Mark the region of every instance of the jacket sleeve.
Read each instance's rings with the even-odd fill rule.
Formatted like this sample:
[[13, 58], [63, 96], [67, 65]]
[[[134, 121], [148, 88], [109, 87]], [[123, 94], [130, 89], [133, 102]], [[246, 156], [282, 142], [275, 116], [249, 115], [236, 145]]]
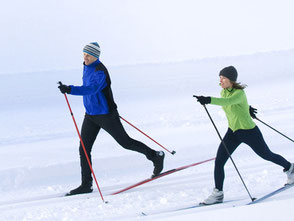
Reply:
[[99, 72], [103, 72], [103, 74], [95, 73], [95, 75], [96, 75], [94, 79], [90, 81], [89, 85], [85, 86], [78, 86], [70, 85], [71, 89], [71, 90], [70, 94], [75, 95], [89, 95], [94, 94], [103, 89], [107, 86], [106, 77], [103, 71], [97, 71]]
[[232, 96], [225, 98], [219, 98], [211, 97], [211, 104], [222, 106], [234, 105], [237, 104], [242, 103], [245, 97], [244, 95], [244, 91], [242, 90], [236, 90], [236, 91]]

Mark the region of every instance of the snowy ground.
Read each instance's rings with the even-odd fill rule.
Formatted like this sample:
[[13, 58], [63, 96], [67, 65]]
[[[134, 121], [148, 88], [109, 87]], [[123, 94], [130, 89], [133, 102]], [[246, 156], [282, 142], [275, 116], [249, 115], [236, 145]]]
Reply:
[[[294, 189], [289, 190], [257, 205], [245, 206], [250, 200], [231, 163], [226, 165], [225, 200], [236, 200], [236, 207], [231, 207], [232, 203], [175, 212], [169, 212], [143, 217], [140, 212], [151, 213], [197, 204], [209, 195], [213, 187], [213, 162], [209, 162], [165, 177], [118, 195], [110, 196], [111, 193], [150, 176], [153, 170], [152, 164], [139, 154], [124, 150], [104, 131], [100, 133], [93, 150], [93, 166], [104, 197], [109, 203], [103, 204], [96, 188], [93, 194], [69, 197], [58, 197], [80, 184], [80, 174], [78, 150], [78, 138], [64, 98], [57, 89], [57, 81], [61, 80], [66, 84], [81, 84], [81, 70], [53, 71], [1, 75], [0, 102], [1, 109], [0, 120], [2, 126], [0, 130], [0, 220], [189, 220], [261, 220], [293, 219]], [[165, 170], [194, 163], [214, 157], [219, 143], [218, 138], [202, 106], [193, 99], [192, 94], [218, 96], [221, 89], [218, 85], [218, 72], [222, 67], [233, 64], [239, 71], [239, 80], [249, 86], [246, 90], [249, 103], [259, 110], [259, 118], [291, 137], [294, 138], [293, 119], [294, 105], [293, 90], [294, 50], [266, 53], [234, 57], [205, 59], [196, 61], [184, 61], [176, 63], [141, 64], [130, 66], [108, 66], [112, 78], [114, 95], [121, 115], [169, 149], [177, 151], [176, 156], [166, 153]], [[253, 197], [259, 197], [283, 185], [287, 178], [280, 167], [259, 158], [246, 145], [240, 145], [233, 157]], [[294, 144], [263, 125], [257, 122], [270, 148], [290, 161], [294, 162]], [[226, 132], [227, 124], [224, 114], [220, 107], [208, 105], [208, 108], [222, 135]], [[81, 97], [68, 96], [79, 127], [82, 122], [84, 111]], [[124, 126], [132, 137], [142, 141], [155, 149], [162, 149], [125, 123]]]

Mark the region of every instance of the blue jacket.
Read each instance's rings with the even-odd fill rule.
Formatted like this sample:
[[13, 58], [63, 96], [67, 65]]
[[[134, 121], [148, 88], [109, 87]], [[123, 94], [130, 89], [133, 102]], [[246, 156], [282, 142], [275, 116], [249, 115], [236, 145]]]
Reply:
[[110, 77], [106, 68], [98, 59], [90, 65], [84, 65], [83, 76], [83, 86], [76, 86], [70, 85], [71, 89], [70, 94], [75, 95], [82, 95], [85, 108], [88, 115], [100, 115], [107, 114], [117, 109], [117, 107], [114, 101], [110, 85], [111, 83]]

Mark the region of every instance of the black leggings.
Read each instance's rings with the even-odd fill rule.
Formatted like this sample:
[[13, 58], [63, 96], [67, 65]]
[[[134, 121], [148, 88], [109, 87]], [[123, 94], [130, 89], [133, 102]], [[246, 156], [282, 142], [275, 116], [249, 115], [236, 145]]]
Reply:
[[[281, 156], [272, 152], [268, 147], [264, 140], [262, 135], [257, 125], [255, 128], [248, 130], [238, 130], [234, 132], [229, 128], [227, 132], [223, 140], [231, 155], [242, 142], [250, 146], [255, 153], [262, 158], [284, 167], [285, 171], [289, 169], [291, 165], [288, 161]], [[223, 184], [225, 176], [224, 167], [229, 157], [229, 156], [223, 144], [221, 143], [218, 149], [216, 158], [215, 163], [214, 175], [215, 183], [215, 187], [219, 190], [223, 190]]]
[[[82, 127], [81, 134], [82, 139], [85, 146], [86, 151], [92, 164], [91, 157], [91, 153], [92, 147], [101, 128], [110, 134], [123, 148], [138, 152], [143, 154], [151, 161], [154, 157], [156, 152], [144, 144], [140, 142], [129, 137], [122, 125], [117, 111], [109, 114], [103, 115], [85, 115]], [[89, 166], [81, 144], [80, 145], [79, 150], [80, 154], [80, 158], [82, 178], [82, 182], [87, 182], [92, 181], [91, 171]]]

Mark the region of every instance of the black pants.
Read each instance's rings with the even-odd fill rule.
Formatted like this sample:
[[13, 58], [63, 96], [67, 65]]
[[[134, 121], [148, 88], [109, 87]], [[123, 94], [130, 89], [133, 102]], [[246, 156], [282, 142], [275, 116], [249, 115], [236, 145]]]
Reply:
[[[82, 139], [84, 143], [87, 154], [90, 160], [92, 165], [91, 157], [91, 153], [92, 147], [101, 128], [110, 134], [123, 148], [138, 152], [143, 154], [148, 158], [146, 159], [152, 160], [155, 156], [156, 151], [153, 150], [144, 144], [140, 142], [129, 137], [122, 125], [117, 111], [109, 114], [103, 115], [85, 115], [82, 127], [81, 134]], [[82, 179], [82, 183], [92, 181], [91, 172], [90, 168], [83, 149], [81, 143], [79, 149], [80, 155], [80, 159]]]
[[[228, 149], [231, 155], [242, 142], [250, 146], [257, 155], [264, 159], [272, 162], [281, 166], [286, 170], [290, 169], [291, 164], [285, 159], [281, 156], [270, 151], [270, 150], [265, 142], [261, 133], [257, 125], [255, 128], [248, 130], [238, 130], [234, 132], [229, 128], [223, 140], [225, 144]], [[221, 143], [218, 149], [216, 158], [215, 163], [214, 175], [215, 183], [215, 187], [220, 190], [223, 190], [223, 184], [225, 176], [224, 167], [229, 157], [229, 156], [223, 144]]]

